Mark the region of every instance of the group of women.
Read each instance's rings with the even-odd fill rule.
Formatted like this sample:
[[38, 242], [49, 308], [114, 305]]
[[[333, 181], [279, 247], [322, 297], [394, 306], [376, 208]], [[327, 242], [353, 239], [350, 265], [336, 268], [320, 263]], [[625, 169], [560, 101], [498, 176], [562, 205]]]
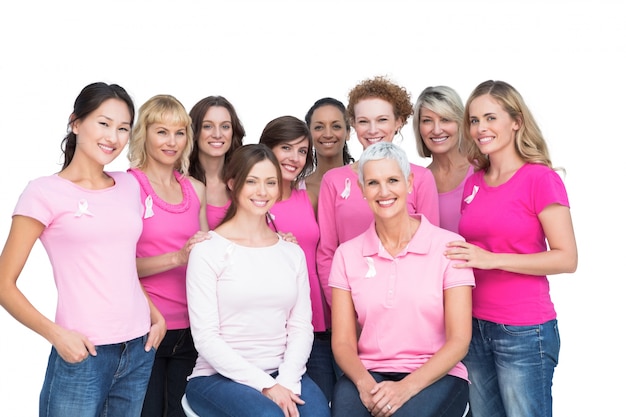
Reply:
[[[0, 259], [0, 304], [18, 320], [50, 341], [52, 349], [40, 398], [40, 416], [183, 416], [182, 397], [199, 416], [466, 416], [551, 416], [551, 384], [560, 349], [555, 309], [550, 300], [548, 276], [577, 269], [576, 246], [565, 186], [551, 163], [546, 142], [519, 92], [503, 81], [486, 81], [475, 88], [464, 106], [457, 92], [446, 86], [426, 87], [413, 104], [406, 89], [381, 76], [359, 82], [349, 93], [347, 107], [332, 97], [316, 101], [303, 119], [284, 115], [267, 123], [257, 143], [243, 145], [245, 131], [233, 105], [221, 95], [202, 98], [188, 113], [175, 96], [156, 95], [140, 106], [136, 124], [133, 101], [120, 85], [100, 83], [86, 85], [75, 101], [64, 143], [65, 164], [59, 173], [30, 181], [17, 202], [9, 235]], [[56, 320], [51, 322], [32, 305], [15, 284], [36, 240], [40, 238], [50, 257], [58, 293]], [[428, 167], [415, 166], [395, 141], [411, 116], [419, 155], [432, 160]], [[129, 143], [127, 174], [104, 169]], [[346, 147], [353, 130], [364, 151], [356, 162]]]

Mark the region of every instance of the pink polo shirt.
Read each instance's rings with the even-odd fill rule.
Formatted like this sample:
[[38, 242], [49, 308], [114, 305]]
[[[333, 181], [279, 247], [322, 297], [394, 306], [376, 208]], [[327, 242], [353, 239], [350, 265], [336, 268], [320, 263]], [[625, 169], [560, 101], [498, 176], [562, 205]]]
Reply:
[[[462, 239], [459, 235], [432, 225], [425, 216], [417, 215], [421, 220], [420, 226], [404, 251], [394, 258], [387, 253], [376, 234], [374, 223], [361, 235], [340, 245], [335, 254], [329, 280], [329, 286], [350, 291], [356, 311], [358, 324], [362, 330], [357, 345], [359, 357], [367, 369], [373, 371], [410, 373], [424, 364], [443, 346], [446, 341], [443, 294], [446, 289], [458, 286], [474, 286], [474, 277], [471, 269], [459, 269], [451, 267], [453, 262], [443, 255], [447, 242]], [[449, 374], [468, 380], [465, 366], [459, 362], [450, 370]]]
[[[328, 286], [328, 278], [334, 253], [340, 244], [364, 232], [370, 224], [374, 218], [368, 204], [364, 199], [358, 184], [358, 176], [349, 164], [328, 171], [323, 177], [320, 187], [320, 191], [318, 203], [318, 221], [320, 229], [320, 242], [317, 253], [318, 273], [327, 302], [331, 303], [331, 292]], [[414, 177], [412, 193], [407, 196], [407, 206], [410, 214], [420, 213], [427, 217], [432, 224], [439, 225], [439, 206], [437, 189], [434, 177], [431, 171], [423, 167], [412, 164], [410, 167]]]

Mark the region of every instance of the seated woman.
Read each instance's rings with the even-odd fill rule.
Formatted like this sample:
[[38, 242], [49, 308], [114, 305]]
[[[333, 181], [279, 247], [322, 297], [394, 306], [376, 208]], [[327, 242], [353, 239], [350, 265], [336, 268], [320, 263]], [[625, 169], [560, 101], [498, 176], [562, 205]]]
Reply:
[[364, 233], [340, 245], [333, 259], [329, 282], [332, 289], [332, 346], [335, 359], [345, 374], [337, 382], [332, 403], [332, 416], [447, 416], [461, 417], [466, 410], [469, 394], [467, 370], [461, 362], [468, 349], [471, 336], [471, 296], [474, 280], [471, 270], [452, 268], [452, 262], [443, 255], [450, 238], [459, 235], [432, 225], [423, 214], [409, 215], [406, 203], [407, 195], [411, 193], [413, 179], [406, 154], [400, 147], [391, 143], [382, 142], [367, 147], [361, 156], [358, 169], [361, 190], [374, 216], [374, 221]]
[[305, 372], [305, 365], [310, 354], [313, 340], [312, 314], [305, 252], [297, 245], [286, 241], [268, 227], [267, 212], [281, 196], [282, 177], [280, 167], [271, 149], [261, 144], [249, 144], [235, 151], [223, 177], [230, 193], [231, 204], [222, 223], [210, 234], [212, 238], [195, 245], [189, 256], [187, 274], [187, 293], [192, 335], [199, 356], [186, 388], [186, 396], [191, 407], [199, 416], [282, 417], [328, 417], [330, 413], [324, 394]]

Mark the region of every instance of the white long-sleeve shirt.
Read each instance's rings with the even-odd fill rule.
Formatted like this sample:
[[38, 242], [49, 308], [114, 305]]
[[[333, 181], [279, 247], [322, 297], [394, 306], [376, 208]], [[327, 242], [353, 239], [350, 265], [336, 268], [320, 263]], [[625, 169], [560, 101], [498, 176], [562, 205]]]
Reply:
[[[219, 374], [232, 380], [252, 387], [260, 391], [279, 383], [300, 395], [300, 382], [311, 350], [313, 339], [312, 318], [307, 268], [304, 253], [298, 245], [279, 239], [276, 244], [266, 247], [245, 247], [226, 239], [212, 231], [210, 239], [195, 245], [190, 254], [187, 270], [187, 296], [192, 335], [199, 354], [195, 367], [189, 378]], [[276, 380], [269, 375], [276, 371], [280, 372]]]

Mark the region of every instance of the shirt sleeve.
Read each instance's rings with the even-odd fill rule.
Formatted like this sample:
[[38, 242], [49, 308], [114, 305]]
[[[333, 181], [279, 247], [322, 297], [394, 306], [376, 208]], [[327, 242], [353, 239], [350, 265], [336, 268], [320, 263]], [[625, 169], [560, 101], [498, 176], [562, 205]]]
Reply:
[[439, 226], [440, 222], [439, 203], [438, 194], [434, 177], [430, 170], [422, 167], [418, 167], [412, 170], [414, 176], [413, 191], [417, 213], [420, 213], [426, 216], [429, 221], [434, 225]]
[[302, 253], [301, 259], [299, 264], [297, 278], [297, 295], [296, 302], [291, 312], [287, 321], [287, 344], [283, 362], [279, 367], [279, 373], [276, 379], [280, 384], [290, 389], [296, 394], [301, 395], [301, 379], [306, 370], [306, 364], [310, 355], [313, 341], [312, 311], [310, 297], [310, 291], [307, 268], [304, 253]]
[[337, 192], [332, 185], [326, 174], [321, 181], [318, 202], [318, 220], [320, 232], [320, 240], [317, 252], [317, 258], [318, 276], [329, 308], [331, 304], [331, 290], [328, 283], [332, 260], [339, 243], [336, 221], [336, 210], [335, 201], [337, 197]]
[[331, 269], [329, 277], [329, 286], [345, 290], [350, 291], [350, 286], [348, 281], [343, 252], [343, 246], [340, 246], [335, 253], [333, 260]]
[[54, 216], [44, 190], [40, 185], [40, 181], [34, 180], [35, 181], [30, 181], [18, 199], [13, 212], [13, 216], [19, 215], [32, 218], [38, 221], [47, 227], [51, 224]]
[[541, 213], [548, 205], [555, 204], [559, 204], [569, 208], [569, 202], [564, 183], [558, 173], [551, 169], [549, 169], [546, 173], [538, 178], [534, 185], [535, 190], [532, 194], [534, 197], [534, 209], [537, 214]]

